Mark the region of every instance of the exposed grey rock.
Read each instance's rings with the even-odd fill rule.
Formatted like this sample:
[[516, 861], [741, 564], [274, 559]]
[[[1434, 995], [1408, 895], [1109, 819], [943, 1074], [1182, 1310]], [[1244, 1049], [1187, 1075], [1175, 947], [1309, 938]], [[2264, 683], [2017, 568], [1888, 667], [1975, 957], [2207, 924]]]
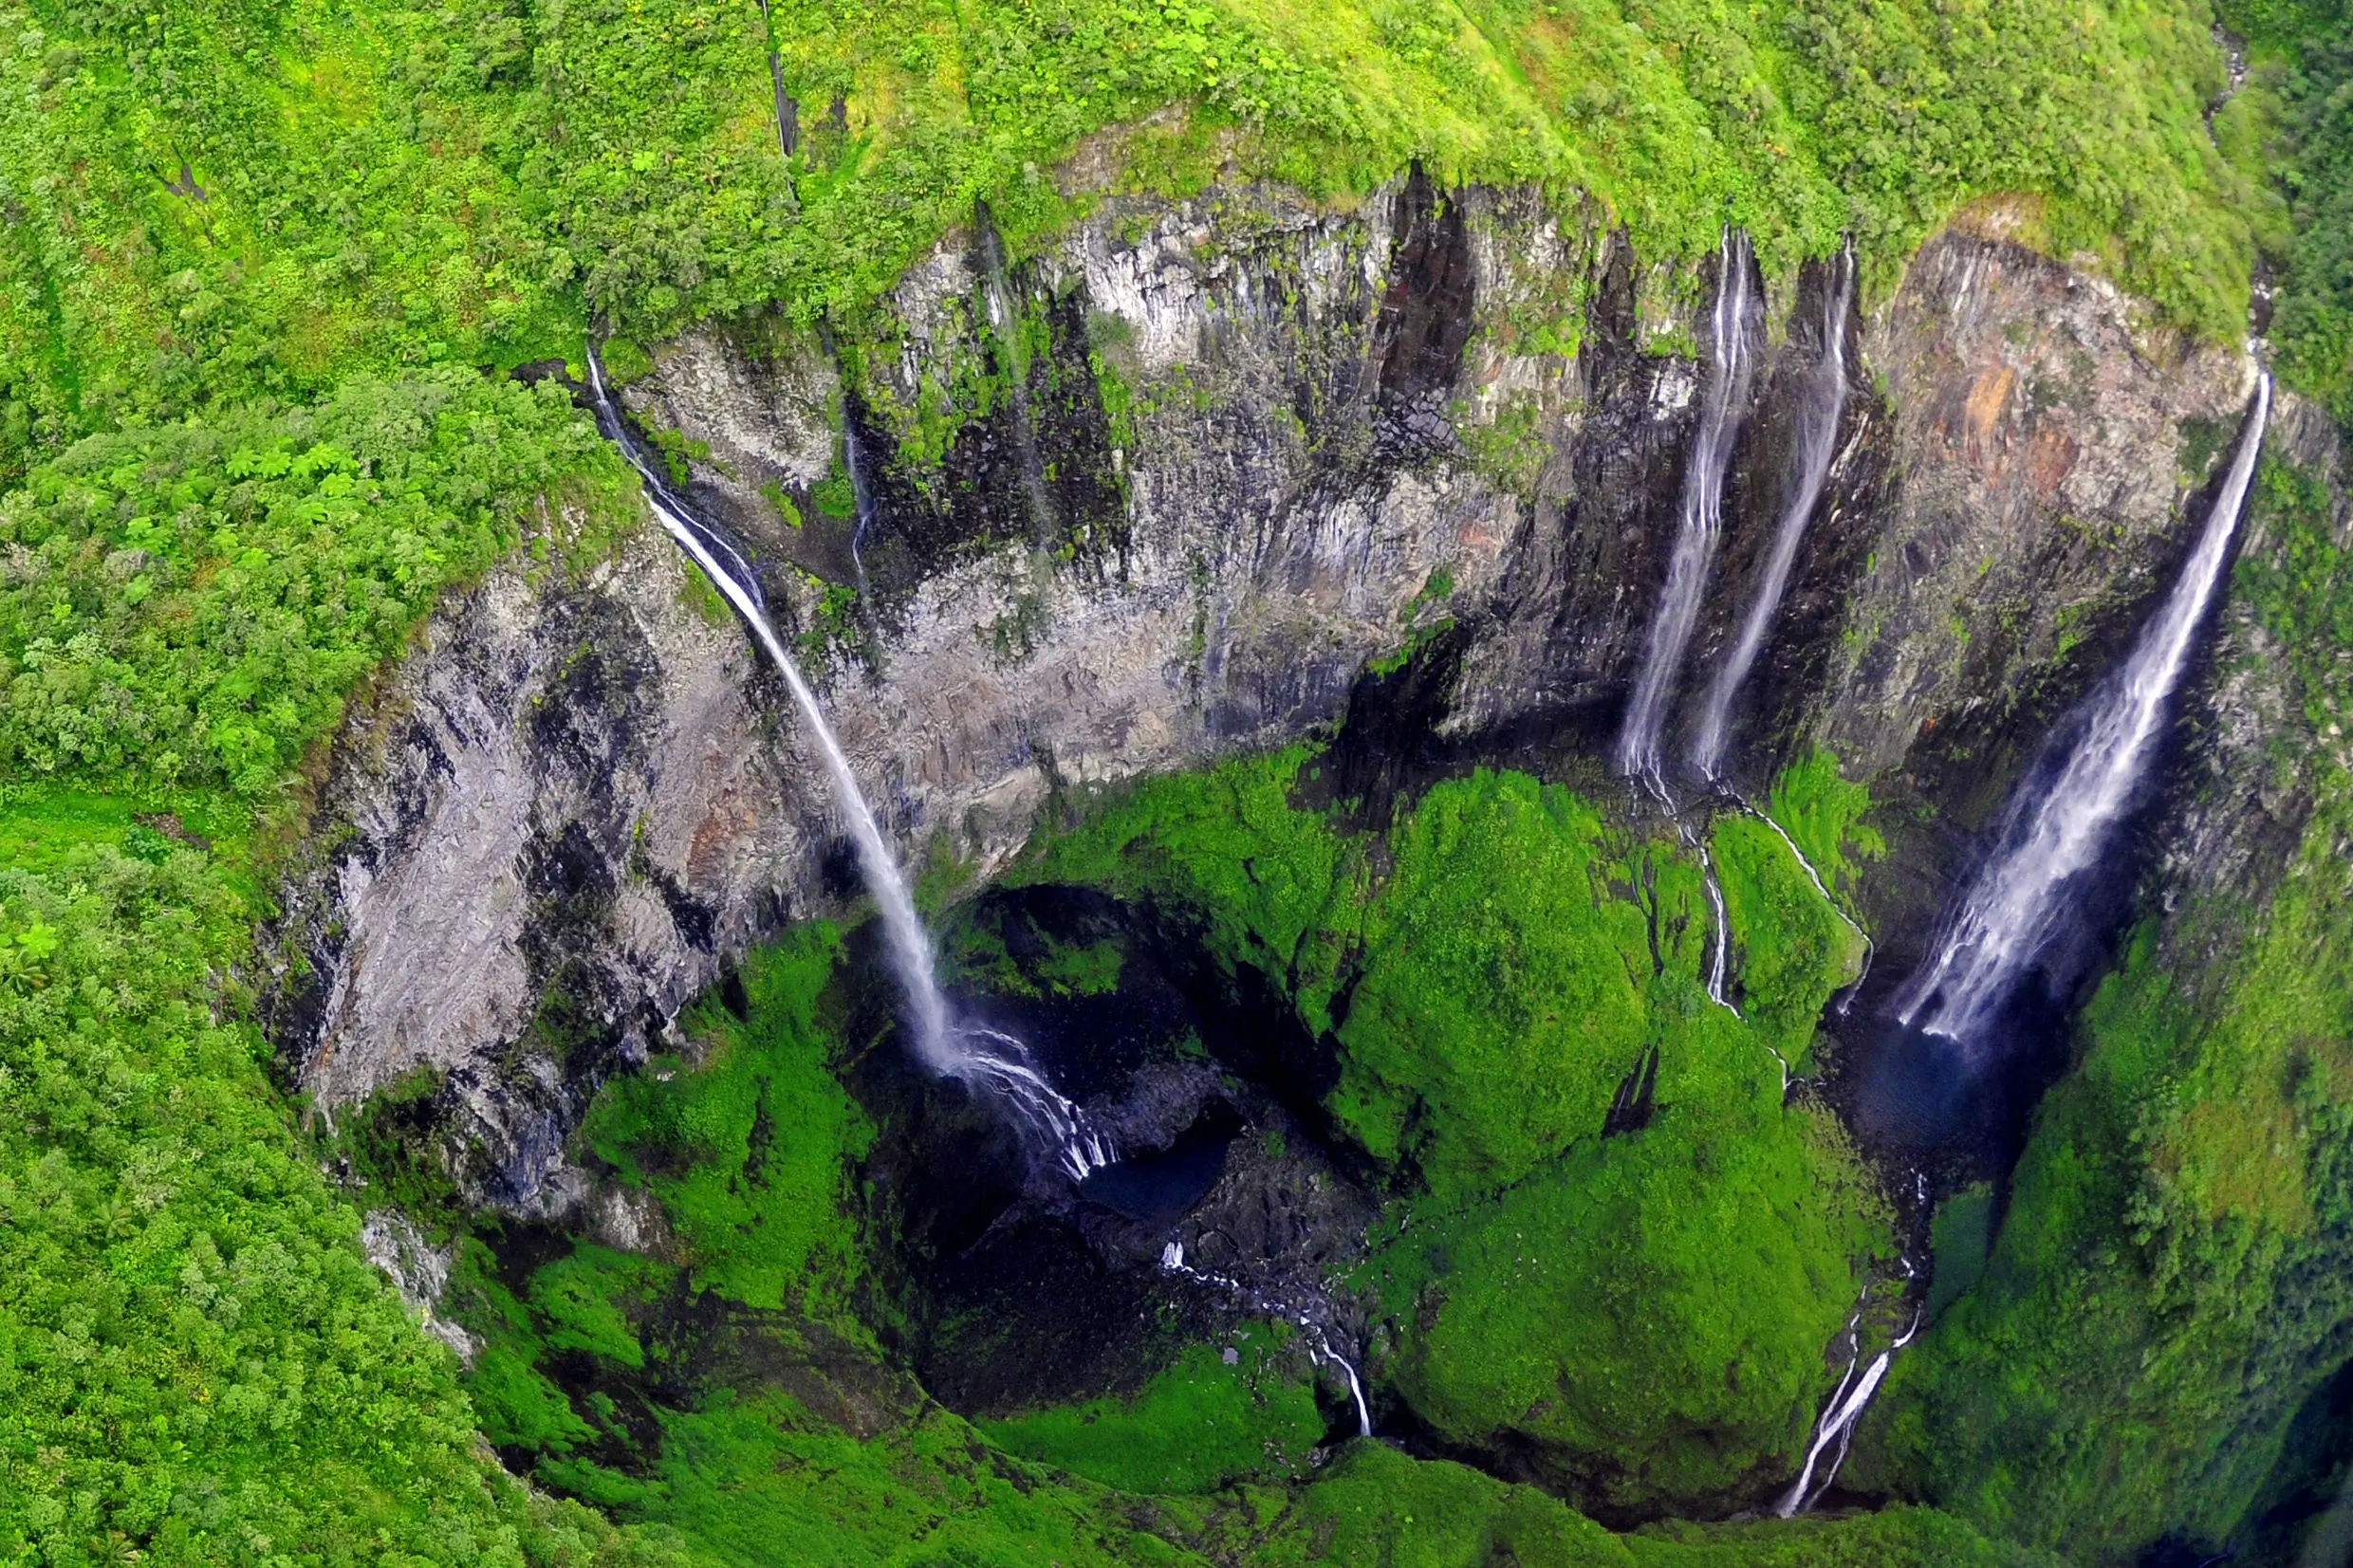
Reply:
[[396, 1211], [379, 1209], [366, 1213], [360, 1235], [362, 1251], [391, 1281], [403, 1302], [419, 1313], [426, 1331], [449, 1345], [463, 1363], [470, 1367], [480, 1348], [479, 1340], [460, 1324], [437, 1317], [435, 1310], [446, 1288], [454, 1255], [452, 1247], [434, 1247], [412, 1221]]

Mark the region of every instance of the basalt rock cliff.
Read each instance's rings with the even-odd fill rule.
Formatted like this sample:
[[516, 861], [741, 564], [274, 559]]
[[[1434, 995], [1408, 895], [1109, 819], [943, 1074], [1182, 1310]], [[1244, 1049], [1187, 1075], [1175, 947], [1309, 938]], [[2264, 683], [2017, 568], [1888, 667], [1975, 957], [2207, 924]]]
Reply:
[[[1343, 787], [1370, 802], [1475, 762], [1512, 762], [1594, 781], [1663, 573], [1701, 369], [1689, 346], [1714, 278], [1648, 266], [1594, 211], [1511, 189], [1437, 193], [1417, 174], [1340, 212], [1250, 189], [1178, 203], [1112, 200], [1050, 249], [1007, 268], [986, 224], [947, 240], [902, 282], [846, 379], [818, 339], [757, 322], [669, 344], [625, 399], [689, 459], [695, 499], [747, 544], [799, 639], [859, 773], [907, 859], [989, 871], [1013, 854], [1055, 793], [1346, 727]], [[450, 601], [339, 740], [307, 863], [285, 893], [275, 1032], [301, 1084], [328, 1114], [428, 1069], [471, 1191], [496, 1206], [545, 1210], [581, 1196], [561, 1147], [598, 1081], [639, 1061], [680, 1006], [761, 934], [851, 896], [850, 855], [780, 682], [651, 525], [584, 574], [508, 566]], [[2110, 664], [2168, 574], [2253, 380], [2248, 358], [2146, 327], [2133, 300], [2002, 237], [2004, 210], [1991, 205], [1931, 240], [1889, 292], [1844, 321], [1854, 378], [1832, 470], [1775, 634], [1735, 712], [1735, 775], [1750, 784], [1812, 744], [1917, 812], [1862, 895], [1884, 950], [1917, 950], [1944, 884], [2047, 722]], [[1769, 343], [1727, 480], [1727, 533], [1684, 686], [1731, 635], [1788, 477], [1795, 386], [1816, 362], [1828, 267], [1810, 264], [1769, 299]], [[2252, 851], [2238, 816], [2193, 813], [2177, 857], [2241, 870]], [[2210, 697], [2225, 742], [2257, 747], [2268, 715], [2245, 677]]]

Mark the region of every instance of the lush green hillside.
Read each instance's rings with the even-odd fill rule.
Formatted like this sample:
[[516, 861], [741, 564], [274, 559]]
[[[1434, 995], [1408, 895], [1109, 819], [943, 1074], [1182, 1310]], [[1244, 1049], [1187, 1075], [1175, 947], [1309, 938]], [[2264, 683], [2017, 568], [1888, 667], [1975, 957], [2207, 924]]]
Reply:
[[[1361, 0], [1132, 6], [1083, 1], [776, 8], [690, 1], [452, 9], [215, 0], [157, 11], [46, 1], [9, 8], [0, 55], [0, 154], [10, 214], [0, 233], [0, 475], [20, 472], [33, 452], [98, 427], [263, 395], [314, 398], [354, 371], [572, 355], [590, 318], [651, 338], [700, 317], [781, 307], [794, 322], [849, 318], [982, 196], [1018, 247], [1086, 202], [1052, 174], [1081, 137], [1176, 101], [1189, 112], [1127, 139], [1115, 184], [1187, 188], [1226, 168], [1335, 194], [1368, 187], [1419, 156], [1447, 179], [1535, 179], [1593, 190], [1657, 256], [1702, 254], [1725, 220], [1748, 226], [1774, 267], [1858, 234], [1882, 275], [1959, 200], [1996, 190], [2039, 195], [2042, 240], [2062, 252], [2084, 250], [2202, 330], [2235, 331], [2249, 266], [2248, 182], [2210, 146], [2198, 110], [2223, 84], [2202, 6], [2004, 0], [1958, 10], [1919, 3], [1741, 6], [1490, 0], [1441, 9]], [[766, 53], [772, 42], [799, 110], [796, 156], [779, 155]]]
[[252, 932], [289, 808], [292, 770], [442, 585], [534, 538], [554, 571], [589, 553], [629, 495], [564, 401], [447, 370], [346, 383], [325, 403], [90, 437], [0, 498], [0, 530], [12, 564], [0, 600], [0, 1552], [15, 1561], [419, 1561], [496, 1564], [633, 1555], [594, 1514], [530, 1496], [476, 1456], [475, 1418], [444, 1349], [424, 1337], [356, 1249], [357, 1214], [326, 1183], [264, 1066], [269, 1052], [250, 1016]]

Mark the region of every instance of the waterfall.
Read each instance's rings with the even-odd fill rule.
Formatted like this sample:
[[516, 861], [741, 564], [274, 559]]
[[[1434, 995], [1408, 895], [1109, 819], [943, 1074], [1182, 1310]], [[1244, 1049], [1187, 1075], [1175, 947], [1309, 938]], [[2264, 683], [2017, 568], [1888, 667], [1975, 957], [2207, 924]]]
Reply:
[[905, 996], [917, 1058], [930, 1071], [992, 1091], [1008, 1102], [1029, 1129], [1055, 1147], [1059, 1164], [1075, 1181], [1117, 1157], [1107, 1138], [1090, 1130], [1081, 1110], [1052, 1087], [1020, 1041], [998, 1031], [953, 1022], [936, 978], [935, 953], [906, 883], [821, 705], [771, 624], [755, 574], [732, 544], [698, 518], [635, 448], [602, 380], [600, 361], [592, 346], [586, 355], [596, 423], [639, 475], [649, 505], [665, 528], [746, 621], [782, 676], [820, 747], [841, 810], [849, 822], [865, 884], [882, 918], [887, 960]]
[[1706, 990], [1711, 1002], [1739, 1017], [1739, 1010], [1726, 1000], [1725, 989], [1728, 977], [1730, 931], [1726, 901], [1709, 850], [1695, 835], [1691, 835], [1689, 840], [1698, 858], [1714, 920], [1714, 936]]
[[1721, 766], [1731, 707], [1763, 646], [1784, 597], [1803, 535], [1822, 494], [1833, 456], [1848, 389], [1845, 357], [1846, 320], [1851, 304], [1857, 265], [1851, 243], [1840, 254], [1836, 285], [1825, 307], [1822, 356], [1803, 396], [1793, 464], [1794, 486], [1779, 520], [1763, 574], [1733, 645], [1719, 665], [1710, 688], [1690, 753], [1692, 764], [1702, 777], [1715, 779]]
[[843, 455], [844, 468], [851, 486], [853, 502], [853, 526], [850, 540], [850, 551], [861, 600], [866, 597], [869, 586], [862, 559], [862, 547], [874, 512], [872, 493], [865, 472], [854, 412], [845, 390], [842, 399]]
[[[1876, 1355], [1859, 1380], [1854, 1372], [1861, 1359], [1860, 1346], [1820, 1417], [1799, 1476], [1774, 1505], [1776, 1517], [1788, 1518], [1812, 1504], [1830, 1485], [1846, 1453], [1854, 1427], [1884, 1377], [1895, 1353], [1904, 1348], [1917, 1334], [1921, 1318], [1916, 1313], [1912, 1325], [1885, 1350]], [[1839, 1446], [1818, 1487], [1812, 1483], [1821, 1457], [1834, 1441]]]
[[1749, 242], [1740, 231], [1727, 229], [1719, 245], [1719, 285], [1711, 321], [1711, 359], [1699, 422], [1687, 458], [1677, 536], [1644, 656], [1617, 747], [1615, 762], [1620, 774], [1643, 780], [1662, 799], [1666, 791], [1658, 749], [1669, 701], [1695, 625], [1700, 600], [1720, 533], [1722, 488], [1750, 369], [1750, 341], [1755, 304], [1751, 283], [1752, 266]]
[[[776, 44], [770, 0], [759, 0], [768, 49], [767, 56], [770, 71], [775, 120], [781, 156], [789, 162], [796, 149], [798, 138], [797, 107], [786, 89], [780, 55]], [[787, 188], [788, 194], [793, 191], [788, 177]]]
[[1219, 1287], [1244, 1301], [1251, 1309], [1291, 1319], [1309, 1338], [1308, 1352], [1311, 1361], [1319, 1365], [1326, 1358], [1339, 1367], [1346, 1380], [1359, 1421], [1361, 1437], [1370, 1438], [1374, 1432], [1357, 1367], [1333, 1348], [1324, 1319], [1329, 1315], [1329, 1303], [1318, 1298], [1309, 1310], [1260, 1292], [1229, 1276], [1198, 1269], [1187, 1262], [1183, 1243], [1172, 1240], [1164, 1244], [1159, 1265], [1162, 1271]]
[[1895, 1004], [1899, 1022], [1965, 1044], [1973, 1041], [2058, 929], [2064, 887], [2099, 858], [2110, 834], [2132, 803], [2162, 729], [2166, 707], [2186, 665], [2197, 628], [2214, 594], [2253, 473], [2268, 416], [2271, 380], [2262, 375], [2232, 468], [2182, 573], [2119, 674], [2101, 685], [2060, 732], [2075, 735], [2063, 767], [2047, 782], [2038, 768], [2007, 807], [1995, 848], [1944, 932], [1933, 960], [1906, 982]]

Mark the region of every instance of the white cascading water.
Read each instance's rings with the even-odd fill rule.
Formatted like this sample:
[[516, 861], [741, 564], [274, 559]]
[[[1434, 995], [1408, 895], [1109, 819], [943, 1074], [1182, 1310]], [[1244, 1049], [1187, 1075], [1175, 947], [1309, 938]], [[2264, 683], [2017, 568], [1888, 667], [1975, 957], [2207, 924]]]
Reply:
[[1742, 231], [1727, 229], [1719, 247], [1719, 285], [1711, 321], [1711, 359], [1698, 426], [1687, 459], [1677, 534], [1664, 587], [1615, 752], [1617, 772], [1644, 781], [1657, 796], [1666, 796], [1659, 744], [1673, 691], [1696, 623], [1700, 601], [1720, 534], [1722, 490], [1748, 377], [1755, 304], [1750, 244]]
[[785, 681], [817, 740], [840, 806], [852, 830], [864, 880], [882, 918], [888, 960], [906, 998], [917, 1058], [929, 1070], [998, 1094], [1034, 1134], [1052, 1146], [1061, 1168], [1076, 1181], [1117, 1158], [1109, 1139], [1090, 1129], [1081, 1109], [1052, 1087], [1020, 1041], [993, 1029], [954, 1023], [936, 979], [933, 948], [898, 866], [824, 710], [769, 621], [755, 576], [741, 555], [717, 532], [705, 526], [634, 448], [603, 383], [600, 360], [591, 348], [587, 362], [598, 427], [639, 473], [649, 504], [666, 529], [747, 622]]
[[1808, 383], [1800, 414], [1794, 466], [1795, 484], [1781, 517], [1754, 596], [1734, 642], [1716, 669], [1689, 753], [1693, 765], [1702, 778], [1718, 778], [1727, 743], [1732, 704], [1764, 646], [1783, 599], [1806, 528], [1825, 489], [1849, 389], [1845, 360], [1845, 329], [1857, 268], [1851, 244], [1840, 254], [1836, 284], [1825, 303], [1822, 357]]
[[1360, 1426], [1360, 1437], [1371, 1438], [1373, 1430], [1360, 1377], [1353, 1363], [1334, 1350], [1322, 1319], [1327, 1309], [1319, 1300], [1313, 1312], [1298, 1310], [1294, 1304], [1267, 1296], [1228, 1276], [1195, 1268], [1187, 1262], [1183, 1245], [1176, 1240], [1165, 1243], [1159, 1263], [1162, 1271], [1217, 1286], [1246, 1302], [1252, 1310], [1288, 1319], [1309, 1336], [1309, 1358], [1319, 1364], [1327, 1358], [1341, 1369], [1348, 1385]]
[[2262, 375], [2234, 460], [2192, 555], [2157, 617], [2147, 624], [2120, 675], [2102, 684], [2090, 700], [2096, 705], [2055, 780], [2013, 800], [1995, 854], [1985, 865], [1943, 935], [1933, 960], [1907, 981], [1896, 1001], [1900, 1023], [1966, 1044], [1973, 1042], [2057, 931], [2066, 884], [2091, 865], [2130, 805], [2161, 733], [2166, 704], [2186, 667], [2196, 633], [2214, 594], [2254, 471], [2268, 416], [2271, 380]]
[[[1844, 1456], [1856, 1423], [1886, 1374], [1895, 1353], [1905, 1347], [1916, 1335], [1921, 1321], [1917, 1313], [1910, 1328], [1871, 1360], [1859, 1380], [1856, 1375], [1860, 1348], [1819, 1419], [1799, 1476], [1775, 1504], [1775, 1515], [1787, 1519], [1812, 1504], [1830, 1485]], [[1834, 1442], [1839, 1446], [1819, 1486], [1814, 1484], [1814, 1475], [1823, 1456]]]
[[862, 549], [872, 518], [874, 508], [854, 418], [848, 400], [844, 396], [842, 405], [844, 467], [851, 486], [853, 502], [853, 524], [850, 541], [850, 552], [861, 597], [868, 594], [869, 586], [862, 559]]
[[1729, 972], [1729, 920], [1725, 898], [1709, 852], [1695, 834], [1686, 834], [1687, 840], [1697, 855], [1702, 871], [1704, 887], [1710, 900], [1714, 923], [1714, 934], [1706, 989], [1710, 1001], [1739, 1017], [1739, 1010], [1727, 1000], [1725, 992]]

